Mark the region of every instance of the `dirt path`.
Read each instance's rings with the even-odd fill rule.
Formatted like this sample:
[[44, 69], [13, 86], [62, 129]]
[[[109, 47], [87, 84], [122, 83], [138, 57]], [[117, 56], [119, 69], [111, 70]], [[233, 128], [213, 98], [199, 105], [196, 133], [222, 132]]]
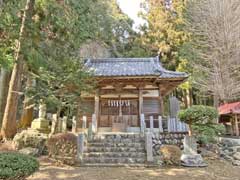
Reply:
[[240, 180], [240, 167], [235, 167], [228, 163], [224, 161], [220, 160], [209, 161], [209, 166], [206, 168], [185, 168], [181, 167], [177, 168], [176, 167], [162, 168], [132, 168], [128, 167], [114, 168], [77, 167], [72, 167], [63, 165], [59, 165], [50, 161], [45, 158], [40, 159], [41, 164], [40, 171], [36, 173], [32, 176], [27, 179], [30, 180], [85, 180], [152, 180], [201, 180]]

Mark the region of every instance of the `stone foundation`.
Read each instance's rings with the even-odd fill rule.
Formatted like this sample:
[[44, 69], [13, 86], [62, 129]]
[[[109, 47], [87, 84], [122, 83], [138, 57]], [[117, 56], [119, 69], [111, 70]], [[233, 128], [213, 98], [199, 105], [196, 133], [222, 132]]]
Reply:
[[236, 166], [240, 166], [240, 139], [229, 138], [225, 138], [221, 137], [217, 140], [219, 140], [220, 152], [220, 156], [225, 159], [231, 162], [232, 162], [232, 164]]
[[159, 151], [161, 146], [164, 145], [175, 145], [183, 149], [183, 142], [184, 136], [188, 133], [182, 132], [172, 132], [170, 133], [154, 133], [153, 136], [153, 151], [153, 155], [156, 156], [160, 155], [160, 151]]

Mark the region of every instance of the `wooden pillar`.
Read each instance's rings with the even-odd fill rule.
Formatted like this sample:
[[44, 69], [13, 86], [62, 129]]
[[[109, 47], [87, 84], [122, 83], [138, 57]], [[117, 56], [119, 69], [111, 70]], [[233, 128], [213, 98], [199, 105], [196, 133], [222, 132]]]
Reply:
[[95, 95], [95, 100], [94, 113], [96, 117], [96, 121], [98, 124], [99, 120], [99, 100], [100, 102], [99, 91], [101, 90], [97, 89]]
[[161, 91], [160, 84], [159, 87], [159, 96], [160, 106], [160, 110], [161, 116], [163, 116], [164, 110], [164, 104], [163, 97]]
[[235, 130], [234, 125], [234, 117], [231, 117], [230, 121], [231, 123], [231, 136], [234, 136], [234, 128]]
[[150, 116], [150, 132], [153, 133], [154, 131], [154, 121], [153, 116]]
[[239, 136], [239, 131], [238, 120], [238, 116], [239, 115], [235, 114], [235, 130], [236, 136]]
[[142, 88], [139, 88], [139, 120], [141, 116], [141, 115], [143, 112], [143, 97]]

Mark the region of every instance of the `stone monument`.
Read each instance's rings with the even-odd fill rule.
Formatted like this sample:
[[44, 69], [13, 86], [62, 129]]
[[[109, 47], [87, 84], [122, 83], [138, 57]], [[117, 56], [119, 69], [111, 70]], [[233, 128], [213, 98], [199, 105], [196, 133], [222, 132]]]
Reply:
[[204, 161], [201, 155], [197, 153], [197, 144], [195, 138], [192, 136], [187, 136], [189, 135], [185, 136], [183, 144], [184, 146], [183, 155], [182, 153], [181, 159], [182, 165], [188, 167], [204, 167], [208, 165], [204, 162]]
[[33, 120], [32, 125], [31, 123], [31, 128], [32, 130], [36, 130], [42, 133], [48, 133], [50, 132], [49, 125], [49, 120], [48, 120], [44, 117], [46, 117], [46, 103], [45, 105], [41, 99], [39, 107], [39, 118]]

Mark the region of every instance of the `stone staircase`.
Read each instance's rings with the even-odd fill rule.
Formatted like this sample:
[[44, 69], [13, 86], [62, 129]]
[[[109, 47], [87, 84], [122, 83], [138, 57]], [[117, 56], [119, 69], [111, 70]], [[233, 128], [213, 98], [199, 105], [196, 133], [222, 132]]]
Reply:
[[98, 134], [93, 136], [92, 140], [87, 142], [87, 146], [83, 154], [83, 158], [81, 164], [81, 165], [86, 166], [144, 166], [146, 162], [145, 140], [143, 135], [139, 134], [127, 133], [121, 133], [123, 134], [117, 133], [119, 134]]

